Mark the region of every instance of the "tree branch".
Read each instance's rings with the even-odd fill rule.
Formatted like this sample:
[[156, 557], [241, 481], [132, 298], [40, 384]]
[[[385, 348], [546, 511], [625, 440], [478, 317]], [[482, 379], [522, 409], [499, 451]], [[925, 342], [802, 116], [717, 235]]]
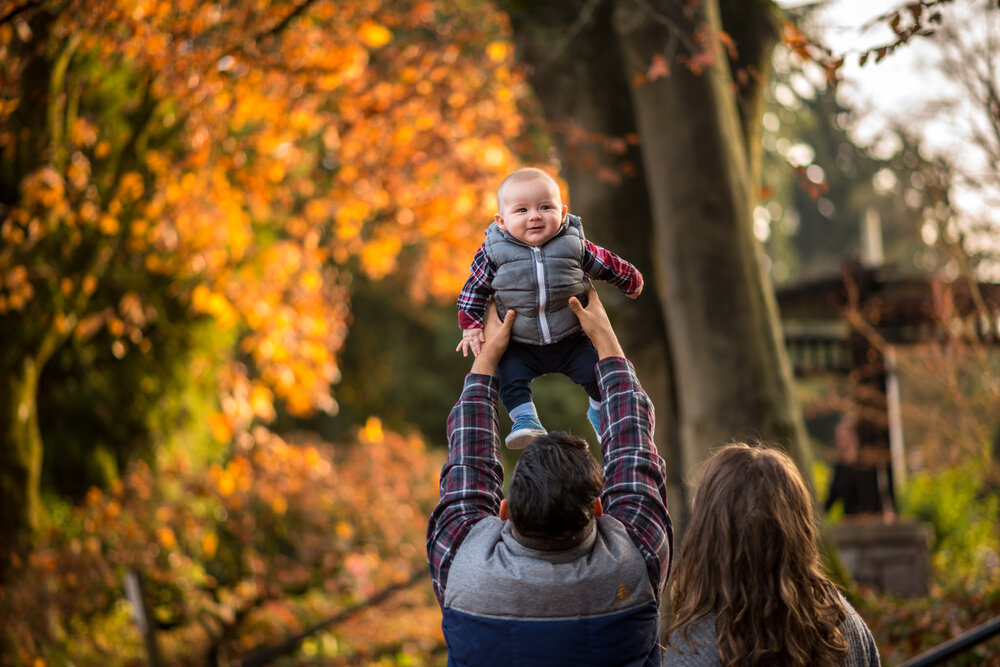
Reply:
[[390, 585], [365, 600], [348, 607], [328, 618], [287, 639], [283, 642], [275, 646], [258, 650], [246, 658], [240, 663], [242, 667], [255, 667], [266, 664], [283, 655], [287, 654], [296, 649], [304, 640], [320, 631], [344, 621], [351, 616], [370, 607], [380, 604], [397, 592], [410, 587], [428, 576], [428, 571], [424, 566], [412, 572], [410, 578], [405, 581]]
[[294, 19], [302, 14], [307, 8], [313, 4], [315, 0], [304, 0], [301, 4], [296, 7], [283, 19], [277, 24], [269, 29], [261, 32], [254, 36], [254, 40], [259, 40], [272, 37], [277, 35], [285, 29]]
[[43, 0], [29, 0], [28, 2], [18, 7], [13, 8], [0, 18], [0, 25], [10, 22], [18, 15], [26, 11], [40, 7], [43, 3]]
[[586, 4], [582, 7], [578, 15], [565, 31], [545, 62], [551, 62], [559, 59], [568, 47], [572, 41], [591, 20], [595, 9], [603, 0], [587, 0]]
[[635, 4], [639, 5], [647, 14], [650, 18], [666, 27], [669, 33], [680, 41], [688, 50], [689, 54], [694, 54], [698, 49], [688, 33], [675, 22], [654, 7], [646, 0], [634, 0]]

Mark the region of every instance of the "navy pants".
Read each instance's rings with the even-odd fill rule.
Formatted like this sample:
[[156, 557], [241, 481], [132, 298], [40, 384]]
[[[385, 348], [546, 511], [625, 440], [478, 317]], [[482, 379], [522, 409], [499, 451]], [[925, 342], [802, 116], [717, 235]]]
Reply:
[[599, 355], [585, 332], [580, 331], [555, 343], [544, 345], [531, 345], [511, 340], [498, 366], [499, 390], [500, 397], [508, 413], [518, 406], [532, 400], [530, 384], [533, 379], [549, 373], [562, 373], [575, 383], [583, 387], [589, 396], [599, 402], [601, 397], [595, 371]]

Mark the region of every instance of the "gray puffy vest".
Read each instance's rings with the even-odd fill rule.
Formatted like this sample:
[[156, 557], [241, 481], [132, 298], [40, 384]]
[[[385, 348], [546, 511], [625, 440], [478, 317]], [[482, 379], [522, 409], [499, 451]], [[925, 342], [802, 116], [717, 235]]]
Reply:
[[660, 667], [658, 639], [658, 605], [643, 557], [621, 522], [607, 515], [596, 519], [596, 527], [582, 544], [557, 553], [534, 551], [519, 544], [511, 535], [509, 523], [490, 516], [474, 525], [456, 553], [447, 577], [443, 605], [443, 629], [449, 649], [448, 666], [501, 667], [571, 666], [576, 667]]
[[567, 213], [557, 235], [540, 247], [533, 247], [517, 240], [493, 223], [486, 231], [486, 252], [497, 270], [492, 285], [499, 316], [503, 319], [508, 309], [514, 309], [517, 313], [512, 332], [512, 339], [527, 344], [540, 345], [554, 343], [580, 330], [579, 320], [568, 306], [568, 299], [573, 296], [583, 299], [590, 282], [581, 268], [585, 250], [585, 239], [580, 218]]

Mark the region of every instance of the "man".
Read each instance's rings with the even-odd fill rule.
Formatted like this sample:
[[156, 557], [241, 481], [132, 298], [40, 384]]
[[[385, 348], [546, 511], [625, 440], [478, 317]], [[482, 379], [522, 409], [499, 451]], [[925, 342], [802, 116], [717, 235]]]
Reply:
[[503, 323], [492, 306], [487, 317], [484, 342], [448, 421], [449, 459], [442, 471], [439, 504], [430, 517], [427, 549], [434, 590], [443, 609], [443, 630], [449, 646], [449, 665], [659, 665], [658, 604], [672, 555], [672, 528], [666, 502], [665, 467], [653, 444], [653, 409], [619, 343], [595, 290], [591, 287], [586, 308], [574, 297], [569, 304], [598, 353], [597, 373], [602, 396], [601, 408], [603, 475], [581, 439], [559, 433], [544, 434], [527, 446], [512, 475], [509, 498], [502, 498], [503, 471], [499, 455], [496, 367], [508, 343], [515, 313], [509, 310]]

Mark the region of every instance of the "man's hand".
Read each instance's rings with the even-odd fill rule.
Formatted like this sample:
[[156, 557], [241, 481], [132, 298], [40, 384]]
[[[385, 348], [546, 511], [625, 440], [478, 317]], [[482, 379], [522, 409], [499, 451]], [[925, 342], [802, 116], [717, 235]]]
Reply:
[[576, 297], [570, 297], [569, 306], [580, 322], [582, 328], [596, 348], [600, 359], [608, 357], [621, 357], [625, 356], [595, 288], [591, 285], [588, 291], [588, 305], [585, 309]]
[[456, 351], [461, 351], [466, 358], [470, 349], [476, 358], [478, 357], [485, 339], [484, 333], [482, 328], [471, 328], [469, 329], [463, 329], [463, 334], [462, 339], [456, 348]]
[[494, 375], [499, 362], [508, 345], [511, 331], [516, 314], [512, 308], [507, 311], [504, 321], [500, 320], [494, 303], [491, 303], [487, 312], [483, 331], [485, 338], [480, 351], [472, 365], [471, 372], [489, 375]]

